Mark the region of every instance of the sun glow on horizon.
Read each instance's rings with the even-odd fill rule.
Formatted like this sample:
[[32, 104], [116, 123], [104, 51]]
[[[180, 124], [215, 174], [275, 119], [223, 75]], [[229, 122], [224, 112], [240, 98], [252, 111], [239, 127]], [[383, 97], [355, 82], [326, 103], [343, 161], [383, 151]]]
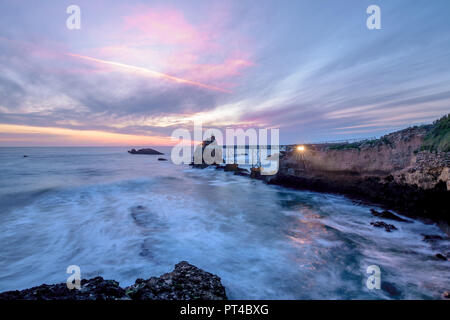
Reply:
[[136, 146], [152, 145], [153, 146], [170, 146], [176, 144], [170, 137], [160, 136], [149, 136], [128, 134], [94, 130], [71, 129], [54, 127], [43, 127], [22, 125], [0, 124], [0, 143], [16, 142], [20, 141], [35, 145], [50, 145], [57, 146], [65, 145], [90, 146], [121, 146], [125, 145]]

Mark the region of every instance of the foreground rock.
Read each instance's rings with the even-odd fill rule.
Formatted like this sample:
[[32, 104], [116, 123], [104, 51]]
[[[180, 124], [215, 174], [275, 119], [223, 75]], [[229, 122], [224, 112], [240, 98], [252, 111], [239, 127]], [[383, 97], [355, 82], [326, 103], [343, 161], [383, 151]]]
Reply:
[[68, 290], [66, 283], [51, 285], [44, 284], [36, 287], [19, 291], [12, 291], [0, 293], [0, 300], [114, 300], [129, 299], [126, 295], [124, 289], [120, 287], [118, 282], [111, 280], [104, 280], [101, 276], [87, 280], [81, 280], [81, 290]]
[[133, 149], [129, 151], [128, 152], [128, 153], [133, 154], [138, 154], [155, 155], [162, 155], [164, 154], [160, 152], [150, 148], [145, 148], [147, 149], [138, 149], [140, 150]]
[[392, 297], [398, 297], [402, 294], [401, 293], [392, 283], [388, 282], [382, 282], [381, 287], [381, 289], [387, 293]]
[[81, 280], [81, 290], [68, 290], [66, 283], [51, 285], [44, 284], [36, 287], [19, 291], [11, 291], [0, 293], [0, 300], [128, 300], [132, 299], [139, 300], [223, 300], [227, 299], [226, 293], [219, 277], [198, 268], [183, 260], [175, 266], [175, 270], [158, 277], [152, 277], [147, 280], [140, 279], [136, 280], [135, 284], [124, 289], [119, 286], [119, 283], [113, 280], [105, 280], [101, 277], [97, 277], [87, 280]]
[[135, 284], [126, 288], [126, 292], [129, 297], [135, 300], [222, 300], [227, 299], [225, 289], [222, 285], [219, 277], [204, 271], [184, 261], [177, 264], [173, 272], [167, 273], [158, 278], [154, 276], [147, 280], [140, 279], [136, 280]]

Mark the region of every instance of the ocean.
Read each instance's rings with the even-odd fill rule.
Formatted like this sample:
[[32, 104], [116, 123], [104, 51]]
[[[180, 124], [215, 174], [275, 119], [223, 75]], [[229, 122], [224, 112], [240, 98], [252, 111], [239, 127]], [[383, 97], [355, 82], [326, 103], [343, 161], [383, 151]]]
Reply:
[[[220, 277], [230, 299], [440, 299], [443, 292], [450, 289], [450, 263], [435, 258], [435, 254], [450, 252], [448, 241], [435, 244], [422, 241], [423, 234], [444, 235], [436, 225], [419, 222], [407, 223], [391, 221], [399, 230], [388, 233], [369, 224], [377, 219], [369, 211], [378, 207], [358, 203], [341, 196], [289, 189], [210, 168], [201, 170], [158, 160], [158, 156], [127, 154], [127, 148], [0, 148], [0, 291], [23, 289], [45, 283], [49, 284], [65, 282], [69, 275], [65, 272], [69, 265], [79, 265], [82, 278], [102, 277], [119, 281], [121, 286], [131, 285], [138, 278], [157, 276], [173, 270], [174, 264], [184, 260]], [[367, 267], [373, 265], [380, 266], [381, 282], [395, 287], [395, 294], [382, 289], [370, 289], [365, 285], [368, 278]], [[154, 148], [166, 153], [163, 157], [170, 159], [170, 148]]]

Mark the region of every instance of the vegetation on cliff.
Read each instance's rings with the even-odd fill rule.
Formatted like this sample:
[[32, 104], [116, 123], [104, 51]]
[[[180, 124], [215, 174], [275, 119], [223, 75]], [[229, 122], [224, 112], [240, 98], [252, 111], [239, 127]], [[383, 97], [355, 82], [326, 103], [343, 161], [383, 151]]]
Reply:
[[450, 152], [450, 114], [449, 114], [437, 120], [431, 125], [426, 125], [410, 127], [384, 136], [378, 139], [367, 139], [355, 142], [349, 143], [348, 142], [331, 144], [328, 148], [330, 150], [344, 150], [353, 149], [360, 150], [364, 148], [376, 147], [383, 145], [388, 145], [392, 147], [396, 136], [400, 136], [401, 135], [405, 137], [416, 135], [421, 132], [426, 132], [422, 145], [418, 151], [445, 152]]
[[450, 152], [450, 113], [440, 119], [435, 121], [431, 129], [425, 138], [421, 148], [421, 150], [437, 151], [446, 152]]

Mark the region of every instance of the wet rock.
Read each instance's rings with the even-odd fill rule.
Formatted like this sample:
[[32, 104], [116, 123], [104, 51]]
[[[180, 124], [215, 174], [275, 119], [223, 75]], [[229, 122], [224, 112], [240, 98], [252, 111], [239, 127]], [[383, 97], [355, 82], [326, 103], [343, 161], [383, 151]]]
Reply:
[[167, 159], [163, 158], [158, 158], [158, 161], [169, 161]]
[[246, 176], [250, 176], [250, 174], [248, 170], [243, 168], [239, 168], [239, 166], [236, 171], [235, 170], [234, 175]]
[[137, 225], [144, 227], [148, 226], [151, 222], [152, 215], [148, 208], [141, 205], [139, 205], [130, 208], [130, 212], [131, 216]]
[[191, 167], [199, 169], [204, 169], [208, 167], [209, 167], [209, 165], [205, 163], [197, 164], [196, 164], [193, 162], [191, 162], [190, 165]]
[[224, 170], [227, 171], [237, 171], [239, 169], [238, 164], [226, 164]]
[[164, 154], [160, 152], [150, 148], [145, 148], [147, 149], [138, 149], [140, 150], [133, 149], [129, 151], [128, 152], [128, 153], [133, 154], [138, 154], [155, 155], [160, 155]]
[[443, 255], [438, 253], [438, 254], [435, 255], [435, 257], [441, 260], [446, 261], [447, 261], [447, 258]]
[[438, 241], [439, 240], [443, 240], [443, 237], [442, 237], [438, 235], [423, 235], [423, 241], [430, 243], [434, 243]]
[[119, 283], [113, 280], [104, 280], [101, 276], [87, 280], [81, 280], [81, 290], [74, 289], [69, 290], [66, 283], [51, 285], [44, 284], [36, 287], [19, 291], [11, 291], [0, 293], [0, 300], [128, 300], [132, 299], [141, 300], [223, 300], [227, 299], [226, 293], [219, 277], [198, 268], [184, 261], [182, 261], [175, 266], [175, 270], [158, 277], [152, 277], [148, 280], [144, 280], [139, 278], [135, 281], [135, 284], [124, 289], [119, 286]]
[[124, 289], [120, 287], [118, 282], [111, 280], [104, 280], [101, 276], [87, 280], [81, 280], [81, 289], [79, 290], [75, 289], [69, 290], [66, 283], [51, 285], [44, 284], [36, 287], [19, 291], [11, 291], [0, 293], [0, 300], [125, 300], [129, 299], [126, 295]]
[[227, 299], [225, 289], [222, 284], [219, 277], [204, 271], [192, 265], [185, 261], [182, 261], [175, 266], [175, 270], [160, 277], [152, 277], [146, 280], [138, 279], [135, 284], [126, 288], [126, 292], [129, 297], [134, 300], [220, 300]]
[[401, 293], [392, 283], [388, 282], [382, 282], [381, 287], [381, 289], [387, 293], [391, 296], [393, 297], [397, 297], [400, 296]]
[[371, 214], [380, 218], [402, 222], [412, 223], [412, 221], [404, 219], [400, 217], [389, 211], [385, 210], [381, 212], [379, 212], [373, 209], [370, 209]]
[[258, 167], [252, 167], [251, 169], [250, 176], [251, 178], [256, 179], [260, 179], [261, 177], [261, 169]]
[[378, 228], [383, 228], [388, 232], [390, 232], [396, 230], [398, 229], [393, 225], [384, 223], [385, 222], [379, 221], [375, 221], [377, 222], [371, 222], [371, 225]]

